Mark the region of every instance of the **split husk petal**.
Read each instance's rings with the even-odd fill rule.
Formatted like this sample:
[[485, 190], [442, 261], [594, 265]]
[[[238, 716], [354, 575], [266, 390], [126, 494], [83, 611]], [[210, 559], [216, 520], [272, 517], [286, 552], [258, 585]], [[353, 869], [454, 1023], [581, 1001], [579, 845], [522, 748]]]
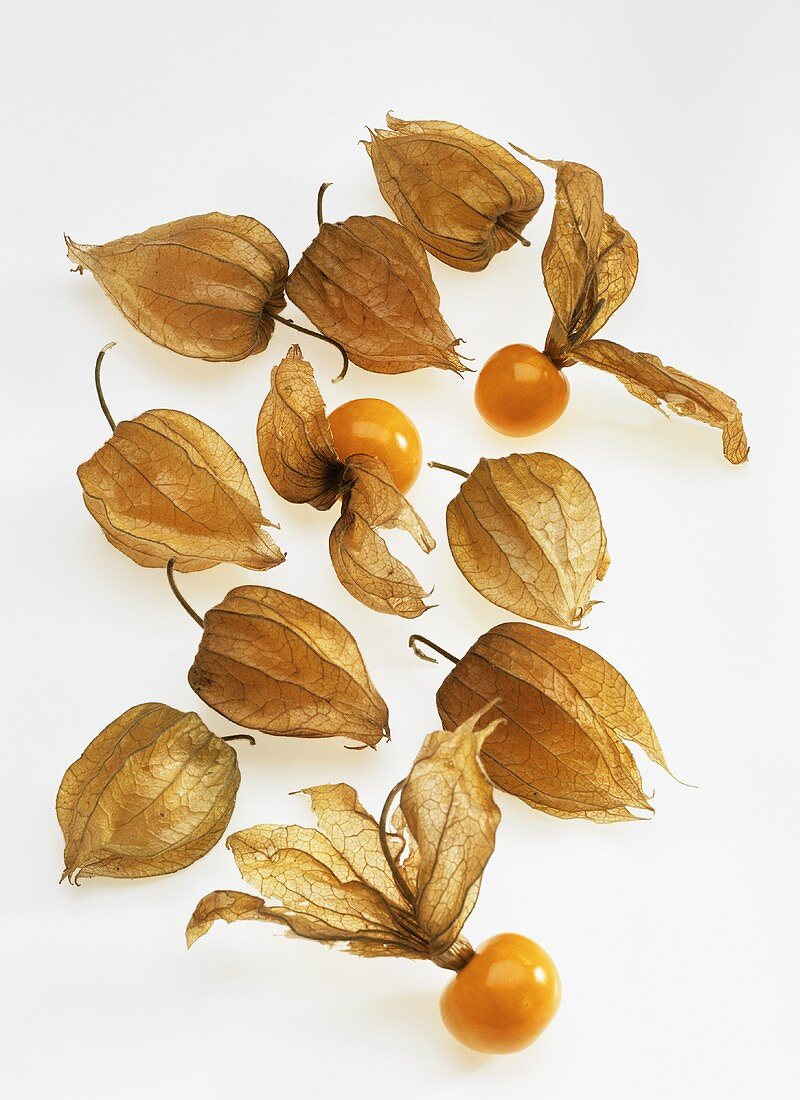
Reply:
[[372, 683], [354, 638], [333, 616], [306, 600], [274, 589], [251, 585], [234, 588], [221, 603], [207, 612], [203, 621], [203, 636], [189, 675], [189, 683], [206, 704], [241, 726], [272, 734], [315, 738], [342, 736], [374, 747], [388, 732], [388, 710]]
[[308, 503], [321, 511], [330, 508], [340, 496], [343, 471], [343, 465], [336, 454], [324, 403], [314, 378], [312, 366], [303, 358], [299, 345], [292, 345], [284, 358], [272, 371], [270, 388], [259, 415], [257, 430], [259, 453], [264, 470], [272, 486], [281, 497], [293, 503]]
[[[227, 840], [243, 877], [262, 897], [227, 891], [212, 892], [200, 901], [187, 927], [187, 945], [204, 935], [215, 921], [262, 920], [282, 924], [292, 933], [326, 943], [340, 943], [357, 955], [428, 959], [455, 970], [473, 954], [459, 933], [477, 898], [483, 871], [492, 852], [499, 813], [493, 799], [492, 785], [479, 759], [481, 744], [493, 727], [479, 728], [480, 714], [453, 732], [438, 731], [426, 739], [407, 778], [391, 791], [379, 822], [369, 815], [350, 786], [339, 784], [307, 789], [320, 830], [296, 826], [262, 825], [236, 833]], [[401, 796], [392, 821], [402, 819], [403, 843], [386, 818], [399, 791]]]
[[102, 245], [80, 245], [67, 238], [68, 257], [81, 271], [87, 267], [131, 324], [151, 340], [182, 355], [214, 361], [237, 361], [266, 348], [274, 328], [273, 316], [286, 306], [284, 291], [288, 269], [288, 256], [276, 236], [254, 218], [213, 213], [176, 220]]
[[437, 705], [445, 728], [452, 729], [482, 705], [491, 704], [486, 717], [504, 719], [484, 743], [482, 759], [490, 777], [499, 788], [517, 796], [530, 805], [558, 817], [582, 817], [597, 821], [627, 820], [634, 816], [630, 810], [650, 810], [638, 767], [625, 742], [640, 745], [655, 762], [666, 768], [660, 744], [640, 703], [626, 679], [601, 656], [571, 639], [525, 623], [504, 623], [483, 634], [444, 680], [437, 694]]
[[595, 495], [583, 475], [566, 461], [545, 452], [525, 455], [515, 454], [500, 459], [481, 459], [447, 508], [447, 531], [453, 558], [470, 584], [490, 601], [525, 618], [574, 629], [593, 605], [591, 591], [595, 580], [603, 577], [609, 563], [605, 533]]
[[284, 499], [326, 510], [341, 498], [342, 512], [329, 537], [329, 551], [336, 575], [351, 595], [373, 610], [414, 618], [426, 610], [424, 590], [410, 570], [392, 555], [377, 529], [401, 529], [409, 533], [427, 554], [435, 544], [427, 528], [403, 495], [398, 492], [383, 461], [364, 455], [351, 456], [345, 463], [337, 457], [323, 401], [309, 363], [304, 360], [296, 344], [272, 373], [271, 387], [261, 411], [258, 426], [258, 442], [262, 465], [272, 485]]
[[387, 374], [398, 374], [430, 366], [460, 372], [465, 369], [454, 349], [459, 343], [439, 312], [439, 295], [434, 285], [425, 251], [413, 235], [402, 226], [379, 216], [353, 216], [338, 224], [324, 223], [288, 278], [287, 295], [324, 335], [342, 345], [351, 361], [366, 370]]
[[594, 339], [571, 349], [575, 359], [616, 376], [632, 394], [656, 408], [665, 406], [675, 413], [721, 429], [724, 456], [734, 465], [747, 461], [749, 446], [743, 424], [742, 414], [735, 400], [709, 384], [695, 379], [673, 367], [667, 366], [655, 355], [631, 351], [613, 342], [601, 339]]
[[233, 562], [252, 569], [265, 570], [281, 563], [285, 557], [263, 526], [269, 522], [263, 517], [255, 490], [242, 460], [216, 431], [188, 414], [159, 408], [117, 425], [110, 440], [77, 469], [87, 508], [100, 525], [109, 542], [142, 566], [163, 568], [172, 557], [179, 571], [203, 570], [221, 562]]
[[453, 731], [436, 731], [426, 738], [401, 793], [400, 805], [408, 830], [416, 845], [415, 916], [429, 943], [433, 954], [442, 954], [454, 943], [476, 900], [483, 872], [494, 849], [495, 833], [501, 816], [493, 798], [492, 784], [480, 759], [481, 748], [500, 724], [499, 720], [481, 725], [482, 713], [466, 720]]
[[421, 241], [425, 248], [443, 262], [461, 270], [479, 271], [485, 268], [494, 255], [513, 246], [543, 201], [543, 188], [537, 176], [499, 144], [458, 125], [440, 121], [405, 121], [387, 114], [387, 130], [370, 131], [371, 141], [365, 142], [382, 195], [399, 221]]
[[82, 877], [138, 878], [171, 873], [194, 863], [217, 843], [230, 820], [240, 779], [235, 751], [210, 731], [196, 714], [180, 712], [162, 704], [146, 703], [129, 709], [101, 732], [67, 770], [59, 788], [56, 807], [65, 842], [65, 877], [76, 882]]
[[358, 455], [347, 460], [345, 473], [346, 489], [340, 518], [332, 530], [329, 542], [330, 555], [337, 576], [349, 593], [371, 609], [408, 618], [418, 617], [428, 608], [423, 599], [428, 595], [408, 568], [391, 554], [378, 529], [400, 529], [410, 534], [424, 552], [429, 553], [436, 545], [427, 528], [403, 495], [398, 492], [384, 463], [370, 456]]

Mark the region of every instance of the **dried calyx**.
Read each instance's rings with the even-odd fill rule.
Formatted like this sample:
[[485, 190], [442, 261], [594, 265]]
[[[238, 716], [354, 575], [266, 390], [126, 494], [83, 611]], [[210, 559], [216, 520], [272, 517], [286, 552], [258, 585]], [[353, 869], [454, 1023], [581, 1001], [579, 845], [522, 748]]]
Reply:
[[99, 352], [94, 372], [99, 402], [112, 431], [111, 438], [77, 470], [86, 506], [110, 543], [141, 566], [162, 568], [172, 558], [178, 571], [204, 570], [222, 562], [233, 562], [252, 569], [265, 570], [284, 562], [284, 555], [264, 527], [272, 526], [262, 513], [253, 484], [241, 459], [215, 430], [189, 414], [167, 409], [150, 410], [129, 421], [115, 423], [103, 393], [100, 376], [104, 355], [113, 344], [108, 344]]
[[388, 114], [387, 129], [370, 130], [371, 141], [365, 142], [381, 193], [399, 221], [420, 240], [425, 248], [444, 263], [461, 270], [478, 271], [486, 267], [496, 253], [512, 248], [515, 243], [530, 244], [520, 234], [542, 204], [544, 189], [533, 172], [497, 143], [456, 124], [439, 121], [405, 121]]
[[430, 532], [403, 495], [397, 491], [386, 465], [380, 459], [357, 454], [342, 462], [337, 455], [324, 404], [310, 364], [303, 358], [300, 348], [295, 344], [271, 373], [271, 387], [260, 412], [257, 429], [259, 453], [266, 474], [274, 489], [286, 500], [326, 510], [341, 500], [341, 513], [332, 530], [329, 541], [330, 558], [338, 578], [350, 594], [371, 609], [408, 618], [418, 617], [426, 610], [425, 591], [411, 571], [391, 553], [377, 530], [395, 528], [407, 532], [427, 554], [435, 544]]
[[483, 872], [493, 850], [499, 814], [480, 756], [481, 745], [498, 723], [484, 723], [482, 711], [451, 732], [438, 730], [426, 738], [408, 776], [392, 789], [377, 820], [364, 809], [354, 788], [342, 783], [306, 789], [319, 828], [262, 824], [233, 834], [227, 840], [243, 878], [260, 896], [234, 891], [217, 891], [202, 898], [185, 931], [189, 947], [217, 921], [257, 920], [280, 924], [296, 935], [346, 947], [350, 953], [365, 956], [396, 956], [431, 960], [443, 967], [458, 971], [474, 954], [460, 932], [478, 897]]
[[[213, 361], [237, 361], [266, 349], [277, 323], [336, 345], [335, 340], [303, 327], [281, 315], [286, 306], [285, 291], [289, 265], [285, 249], [269, 229], [253, 218], [215, 212], [166, 223], [101, 245], [79, 245], [66, 236], [67, 254], [79, 273], [88, 268], [131, 325], [157, 344], [185, 356]], [[339, 346], [347, 369], [346, 354]]]
[[374, 748], [389, 732], [387, 707], [371, 680], [354, 637], [335, 617], [313, 604], [294, 595], [257, 585], [234, 587], [219, 604], [200, 617], [177, 587], [172, 563], [168, 563], [167, 574], [171, 588], [185, 610], [204, 631], [188, 677], [190, 686], [207, 705], [238, 725], [273, 735], [311, 738], [340, 737]]
[[240, 780], [236, 754], [224, 741], [236, 738], [217, 738], [195, 713], [185, 713], [159, 703], [144, 703], [129, 709], [103, 730], [65, 773], [58, 791], [56, 810], [65, 841], [63, 878], [77, 885], [82, 877], [140, 878], [171, 873], [186, 867], [207, 853], [220, 839], [230, 820]]
[[286, 287], [288, 296], [324, 335], [338, 344], [353, 363], [371, 372], [396, 375], [431, 366], [460, 373], [465, 369], [455, 349], [459, 343], [439, 311], [439, 297], [424, 250], [415, 236], [403, 226], [380, 216], [351, 216], [342, 222], [330, 223], [322, 220], [321, 200], [324, 184], [318, 200], [319, 231], [289, 276]]
[[455, 473], [466, 479], [447, 509], [448, 540], [456, 564], [472, 586], [494, 604], [529, 619], [570, 629], [577, 628], [596, 602], [590, 598], [595, 580], [602, 580], [610, 565], [606, 536], [595, 495], [583, 475], [565, 460], [545, 452], [481, 460], [471, 473], [433, 461], [428, 465]]
[[482, 635], [461, 659], [417, 634], [409, 642], [416, 655], [435, 662], [422, 647], [434, 650], [455, 666], [442, 683], [435, 699], [444, 728], [453, 729], [477, 708], [488, 705], [487, 716], [498, 721], [482, 747], [482, 760], [495, 785], [545, 813], [564, 818], [585, 818], [599, 822], [630, 820], [652, 808], [643, 788], [639, 769], [627, 743], [636, 745], [661, 767], [668, 768], [657, 736], [634, 691], [622, 675], [603, 657], [571, 639], [526, 623], [502, 623]]

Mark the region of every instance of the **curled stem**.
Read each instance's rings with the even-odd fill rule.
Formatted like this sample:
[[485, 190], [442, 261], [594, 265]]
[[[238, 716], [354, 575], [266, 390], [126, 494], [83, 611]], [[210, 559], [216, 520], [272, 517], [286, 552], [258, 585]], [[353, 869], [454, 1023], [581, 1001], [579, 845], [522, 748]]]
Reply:
[[332, 182], [325, 182], [321, 184], [318, 192], [317, 199], [316, 209], [318, 225], [320, 229], [324, 222], [323, 209], [323, 200], [325, 192], [332, 184]]
[[116, 423], [111, 414], [102, 389], [101, 380], [101, 367], [105, 356], [108, 351], [115, 346], [116, 341], [111, 341], [104, 346], [97, 355], [94, 374], [95, 380], [95, 386], [100, 406], [113, 432], [116, 428]]
[[410, 636], [408, 644], [416, 656], [423, 660], [433, 663], [439, 663], [436, 659], [425, 653], [419, 648], [421, 644], [427, 646], [454, 664], [458, 664], [459, 659], [443, 648], [423, 636], [416, 634]]
[[229, 735], [221, 738], [222, 741], [229, 742], [244, 740], [248, 741], [250, 745], [254, 746], [256, 743], [256, 739], [253, 735], [246, 733], [241, 733], [239, 734]]
[[166, 570], [168, 581], [171, 589], [177, 600], [195, 622], [202, 628], [204, 627], [204, 620], [191, 606], [184, 597], [178, 588], [175, 580], [174, 573], [175, 558], [171, 558], [167, 563]]
[[381, 814], [379, 824], [379, 834], [382, 851], [390, 869], [397, 888], [401, 895], [413, 908], [415, 903], [413, 894], [398, 868], [388, 843], [387, 828], [388, 818], [392, 803], [407, 781], [403, 779], [393, 787], [386, 799]]
[[453, 473], [460, 476], [466, 480], [469, 476], [467, 472], [460, 468], [445, 464], [433, 461], [429, 461], [427, 464], [428, 467], [442, 470]]
[[460, 936], [445, 952], [432, 957], [432, 961], [438, 966], [455, 971], [459, 971], [471, 961], [475, 954], [474, 950], [469, 942], [464, 937]]
[[339, 375], [332, 382], [337, 382], [344, 378], [347, 372], [349, 365], [349, 358], [343, 345], [333, 338], [319, 332], [303, 327], [288, 319], [277, 314], [272, 314], [272, 319], [296, 331], [328, 343], [337, 348], [341, 355], [343, 360], [343, 366]]

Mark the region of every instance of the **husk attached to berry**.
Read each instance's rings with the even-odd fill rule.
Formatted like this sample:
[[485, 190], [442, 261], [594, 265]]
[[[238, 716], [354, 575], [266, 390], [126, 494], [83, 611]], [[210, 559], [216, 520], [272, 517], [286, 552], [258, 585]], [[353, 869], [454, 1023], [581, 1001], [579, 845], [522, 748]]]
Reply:
[[[264, 824], [232, 834], [227, 842], [245, 882], [259, 892], [259, 897], [233, 891], [217, 891], [202, 898], [185, 931], [189, 947], [217, 921], [261, 920], [282, 925], [295, 935], [345, 947], [353, 954], [428, 959], [455, 970], [473, 954], [460, 932], [478, 897], [482, 875], [494, 848], [495, 833], [500, 817], [480, 755], [481, 745], [498, 723], [485, 724], [479, 713], [452, 732], [436, 731], [426, 738], [407, 777], [390, 792], [378, 821], [363, 808], [354, 789], [343, 783], [306, 789], [320, 828]], [[390, 825], [389, 814], [398, 794], [399, 802]]]
[[518, 242], [529, 243], [519, 236], [542, 204], [544, 190], [535, 174], [499, 144], [461, 126], [441, 121], [405, 121], [387, 114], [387, 128], [370, 132], [371, 141], [363, 142], [372, 163], [381, 193], [399, 221], [418, 238], [428, 252], [453, 268], [470, 271], [483, 270], [497, 253], [508, 249]]
[[459, 343], [439, 311], [440, 300], [424, 249], [411, 232], [396, 223], [380, 216], [353, 216], [340, 223], [322, 223], [318, 235], [306, 249], [287, 281], [287, 295], [325, 336], [339, 344], [352, 362], [368, 371], [385, 374], [400, 374], [430, 366], [460, 373], [465, 369], [455, 349]]
[[241, 777], [234, 749], [212, 733], [195, 713], [183, 713], [158, 702], [134, 706], [105, 728], [66, 772], [58, 791], [56, 810], [65, 841], [65, 877], [75, 883], [87, 877], [138, 878], [172, 873], [194, 863], [217, 843], [229, 823]]
[[733, 397], [664, 363], [655, 355], [632, 351], [612, 341], [592, 339], [630, 294], [638, 273], [638, 250], [632, 235], [604, 210], [603, 181], [596, 171], [575, 162], [540, 160], [556, 171], [556, 198], [551, 230], [542, 255], [543, 278], [554, 312], [545, 347], [546, 354], [561, 368], [579, 361], [615, 375], [634, 396], [658, 409], [666, 409], [722, 430], [723, 455], [734, 465], [746, 461], [749, 450], [741, 413]]
[[240, 726], [273, 735], [312, 738], [341, 737], [374, 747], [389, 734], [387, 706], [371, 680], [354, 637], [334, 616], [300, 597], [262, 586], [250, 585], [235, 588], [202, 618], [203, 636], [187, 678], [194, 691], [209, 706]]
[[447, 508], [447, 534], [454, 560], [470, 584], [491, 602], [522, 617], [569, 629], [577, 628], [596, 602], [590, 597], [595, 580], [603, 579], [610, 563], [605, 532], [595, 495], [583, 475], [565, 460], [545, 452], [480, 460]]
[[162, 568], [172, 559], [177, 570], [185, 572], [207, 569], [221, 562], [233, 562], [252, 569], [265, 570], [284, 562], [284, 555], [263, 527], [271, 525], [264, 517], [253, 485], [240, 457], [214, 429], [187, 413], [158, 408], [114, 425], [111, 438], [77, 470], [86, 506], [111, 544], [141, 566]]
[[264, 470], [272, 486], [284, 499], [326, 510], [341, 500], [341, 515], [331, 531], [329, 547], [332, 564], [341, 583], [355, 599], [374, 610], [413, 619], [426, 611], [426, 592], [411, 571], [391, 554], [378, 529], [400, 529], [411, 535], [423, 551], [430, 552], [436, 545], [426, 526], [402, 494], [396, 488], [384, 463], [376, 458], [359, 454], [343, 462], [337, 457], [323, 401], [310, 364], [302, 356], [300, 348], [295, 344], [271, 373], [271, 387], [260, 412], [257, 429], [259, 452]]
[[67, 238], [68, 256], [80, 272], [88, 268], [129, 322], [149, 339], [182, 355], [213, 361], [237, 361], [266, 348], [274, 329], [274, 318], [286, 305], [284, 292], [288, 268], [288, 255], [272, 232], [253, 218], [215, 212], [166, 223], [101, 245], [80, 245]]
[[[584, 818], [599, 822], [627, 821], [652, 808], [643, 790], [639, 768], [626, 743], [636, 744], [659, 766], [668, 768], [656, 734], [638, 698], [625, 678], [603, 657], [572, 639], [527, 623], [502, 623], [483, 634], [456, 664], [437, 691], [437, 706], [445, 729], [456, 729], [465, 717], [483, 705], [498, 724], [484, 743], [481, 760], [495, 785], [537, 809], [560, 818]], [[426, 642], [415, 637], [415, 647]]]

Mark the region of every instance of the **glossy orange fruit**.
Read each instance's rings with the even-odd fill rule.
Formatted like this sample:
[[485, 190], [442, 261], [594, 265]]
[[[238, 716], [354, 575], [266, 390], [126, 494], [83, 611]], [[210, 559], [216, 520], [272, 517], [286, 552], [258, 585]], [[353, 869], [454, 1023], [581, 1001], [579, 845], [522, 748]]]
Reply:
[[440, 1008], [444, 1023], [453, 1036], [469, 1048], [486, 1053], [511, 1053], [525, 1048], [537, 1038], [553, 1018], [559, 1006], [561, 995], [560, 978], [554, 962], [540, 946], [526, 937], [513, 933], [504, 933], [491, 938], [478, 948], [472, 959], [457, 973], [441, 995]]
[[474, 394], [475, 404], [483, 419], [495, 430], [507, 436], [520, 437], [534, 434], [548, 427], [558, 419], [566, 408], [569, 398], [569, 385], [564, 371], [555, 366], [551, 359], [535, 348], [524, 344], [512, 344], [498, 350], [486, 361], [477, 378]]
[[389, 402], [375, 398], [363, 398], [348, 402], [334, 410], [328, 417], [337, 454], [343, 460], [355, 454], [367, 454], [381, 459], [387, 466], [397, 489], [406, 494], [418, 477], [422, 463], [422, 443], [416, 427], [404, 412]]

